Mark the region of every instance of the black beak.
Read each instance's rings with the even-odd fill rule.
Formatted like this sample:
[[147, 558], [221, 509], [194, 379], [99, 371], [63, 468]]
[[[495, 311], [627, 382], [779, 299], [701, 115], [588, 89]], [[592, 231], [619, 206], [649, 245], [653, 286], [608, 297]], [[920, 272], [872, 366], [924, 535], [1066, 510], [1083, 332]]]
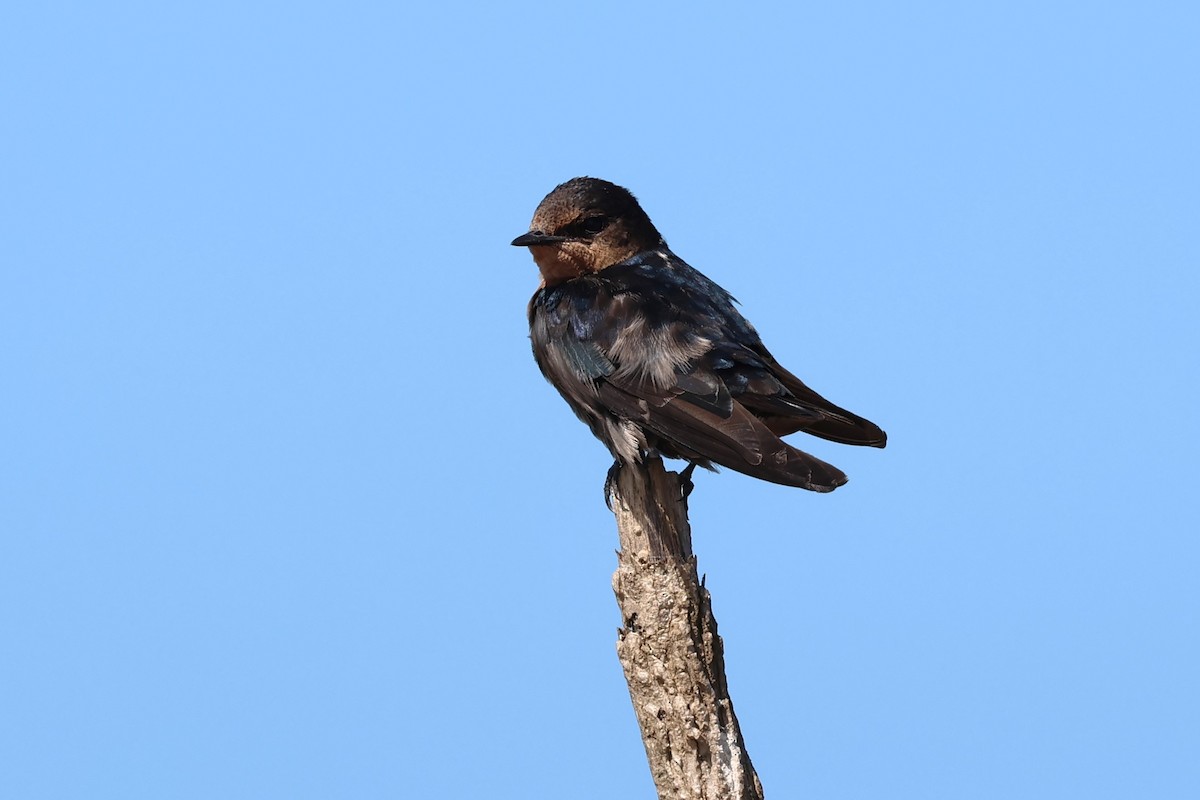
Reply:
[[568, 240], [568, 237], [548, 235], [538, 231], [530, 231], [514, 239], [510, 244], [514, 246], [526, 246], [549, 245], [563, 242]]

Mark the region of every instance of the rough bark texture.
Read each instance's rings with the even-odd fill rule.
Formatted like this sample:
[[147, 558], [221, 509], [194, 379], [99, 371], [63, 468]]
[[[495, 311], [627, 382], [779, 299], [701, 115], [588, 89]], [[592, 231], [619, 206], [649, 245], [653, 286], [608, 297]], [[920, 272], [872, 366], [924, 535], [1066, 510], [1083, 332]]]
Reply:
[[746, 750], [728, 691], [723, 662], [723, 647], [711, 609], [709, 594], [698, 578], [691, 542], [686, 503], [677, 473], [666, 472], [660, 459], [649, 459], [646, 464], [622, 467], [611, 496], [617, 523], [621, 545], [613, 585], [625, 625], [618, 632], [617, 650], [626, 678], [660, 800], [691, 800], [762, 799], [762, 789]]

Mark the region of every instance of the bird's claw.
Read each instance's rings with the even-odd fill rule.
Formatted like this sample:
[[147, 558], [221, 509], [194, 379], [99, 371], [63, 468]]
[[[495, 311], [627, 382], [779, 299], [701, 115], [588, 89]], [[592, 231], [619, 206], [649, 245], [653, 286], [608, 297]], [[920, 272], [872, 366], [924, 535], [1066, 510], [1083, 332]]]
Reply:
[[694, 489], [694, 484], [692, 480], [692, 475], [698, 463], [693, 461], [679, 474], [680, 491], [681, 499], [687, 499]]
[[604, 496], [606, 507], [611, 511], [613, 510], [612, 503], [612, 498], [617, 486], [621, 468], [621, 462], [617, 459], [610, 468], [607, 473], [604, 485]]

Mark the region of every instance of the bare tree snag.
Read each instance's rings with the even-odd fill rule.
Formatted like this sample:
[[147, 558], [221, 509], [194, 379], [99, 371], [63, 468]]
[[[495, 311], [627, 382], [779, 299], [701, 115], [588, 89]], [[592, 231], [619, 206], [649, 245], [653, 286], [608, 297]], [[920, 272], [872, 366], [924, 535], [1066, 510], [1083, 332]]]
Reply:
[[660, 459], [655, 458], [620, 469], [611, 497], [621, 542], [613, 585], [625, 626], [618, 631], [617, 651], [626, 679], [660, 800], [762, 800], [762, 788], [748, 756], [728, 691], [723, 658], [723, 645], [711, 610], [710, 595], [699, 579], [691, 544], [686, 502], [678, 473], [666, 472]]

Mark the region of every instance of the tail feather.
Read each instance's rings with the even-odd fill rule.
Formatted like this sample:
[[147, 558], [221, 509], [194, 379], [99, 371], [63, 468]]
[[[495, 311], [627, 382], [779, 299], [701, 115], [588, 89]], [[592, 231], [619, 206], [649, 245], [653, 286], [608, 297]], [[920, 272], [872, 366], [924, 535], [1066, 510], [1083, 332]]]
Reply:
[[773, 373], [792, 395], [792, 397], [745, 396], [738, 399], [757, 412], [772, 431], [781, 436], [800, 431], [839, 443], [884, 448], [887, 441], [886, 433], [875, 423], [836, 405], [808, 387], [797, 377], [772, 360], [771, 367]]
[[631, 416], [658, 439], [659, 448], [665, 455], [696, 460], [708, 460], [735, 471], [775, 483], [828, 493], [846, 483], [848, 478], [841, 470], [787, 444], [760, 419], [740, 403], [734, 402], [729, 416], [725, 417], [678, 398], [657, 404], [638, 403], [636, 398], [607, 383], [600, 386], [601, 397], [610, 408], [616, 407], [627, 413], [636, 410]]
[[799, 487], [822, 493], [830, 492], [846, 483], [849, 479], [840, 469], [811, 455], [780, 441], [783, 448], [765, 456], [761, 464], [753, 465], [722, 464], [728, 467], [754, 477], [780, 484]]

